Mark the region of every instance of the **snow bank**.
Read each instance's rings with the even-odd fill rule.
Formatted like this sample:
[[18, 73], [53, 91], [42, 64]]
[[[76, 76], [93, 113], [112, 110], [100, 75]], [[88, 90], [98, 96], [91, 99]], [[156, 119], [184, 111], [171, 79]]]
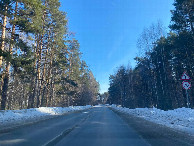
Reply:
[[116, 105], [112, 105], [110, 106], [116, 110], [129, 114], [140, 117], [152, 122], [164, 125], [168, 127], [183, 131], [190, 134], [194, 135], [194, 109], [186, 108], [180, 108], [173, 110], [165, 111], [155, 108], [142, 108], [130, 109], [126, 108], [118, 107]]
[[4, 124], [5, 125], [12, 123], [21, 123], [26, 121], [30, 121], [36, 119], [38, 119], [50, 116], [57, 115], [61, 115], [65, 113], [75, 111], [87, 109], [92, 107], [89, 105], [85, 106], [79, 106], [61, 107], [44, 107], [28, 109], [16, 110], [6, 110], [0, 111], [0, 130]]

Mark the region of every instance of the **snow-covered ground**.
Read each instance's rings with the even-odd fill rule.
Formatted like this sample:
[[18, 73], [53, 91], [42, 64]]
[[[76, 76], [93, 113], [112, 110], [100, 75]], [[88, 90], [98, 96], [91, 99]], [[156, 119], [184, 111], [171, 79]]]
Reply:
[[139, 108], [133, 109], [118, 107], [116, 105], [112, 105], [110, 106], [116, 110], [129, 114], [140, 117], [152, 122], [164, 125], [168, 127], [183, 131], [189, 134], [194, 135], [194, 109], [186, 108], [180, 108], [173, 110], [164, 111], [156, 108]]
[[[43, 119], [50, 118], [56, 115], [61, 115], [66, 113], [69, 112], [81, 110], [87, 109], [92, 107], [89, 105], [86, 106], [77, 106], [63, 107], [44, 107], [28, 109], [16, 110], [10, 110], [0, 111], [0, 130], [2, 129], [6, 129], [6, 128], [11, 126], [16, 125], [16, 126], [28, 123], [38, 121]], [[6, 126], [8, 127], [5, 127]]]

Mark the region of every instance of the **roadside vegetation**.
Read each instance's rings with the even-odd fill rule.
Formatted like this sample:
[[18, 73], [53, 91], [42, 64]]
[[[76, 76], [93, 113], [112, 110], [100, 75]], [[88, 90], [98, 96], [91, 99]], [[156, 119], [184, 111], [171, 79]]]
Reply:
[[52, 106], [61, 106], [80, 105], [93, 104], [96, 100], [99, 88], [99, 85], [85, 61], [81, 59], [80, 45], [73, 33], [68, 31], [66, 13], [59, 10], [60, 4], [59, 0], [1, 0], [0, 3], [0, 77], [0, 110], [11, 109], [19, 109]]
[[[110, 75], [110, 80], [109, 97], [107, 102], [111, 104], [119, 104], [125, 107], [133, 108], [144, 107], [156, 107], [164, 110], [173, 109], [181, 107], [187, 107], [186, 93], [182, 86], [182, 80], [180, 80], [183, 73], [185, 70], [191, 78], [191, 84], [193, 84], [194, 70], [194, 29], [193, 0], [175, 0], [174, 3], [175, 9], [171, 11], [172, 15], [171, 22], [169, 26], [171, 32], [165, 33], [165, 30], [160, 22], [152, 25], [148, 28], [145, 28], [139, 38], [137, 45], [140, 50], [140, 55], [135, 58], [137, 64], [135, 68], [122, 66], [118, 67], [118, 68], [114, 75]], [[194, 108], [194, 88], [192, 87], [188, 91], [189, 97], [190, 107]]]

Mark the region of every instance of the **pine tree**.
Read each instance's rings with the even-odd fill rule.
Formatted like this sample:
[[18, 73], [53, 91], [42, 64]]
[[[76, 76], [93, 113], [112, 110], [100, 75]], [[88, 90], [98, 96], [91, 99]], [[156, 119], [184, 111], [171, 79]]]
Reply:
[[[19, 10], [23, 9], [21, 6], [18, 11], [18, 8], [19, 3], [16, 0], [16, 2], [13, 1], [9, 6], [9, 10], [5, 11], [8, 12], [10, 12], [8, 16], [7, 14], [7, 22], [11, 28], [9, 28], [5, 26], [6, 29], [8, 29], [7, 33], [10, 34], [10, 38], [7, 34], [6, 42], [4, 41], [2, 41], [2, 46], [6, 45], [7, 47], [7, 49], [3, 51], [7, 54], [5, 59], [5, 69], [3, 73], [1, 85], [1, 93], [2, 97], [1, 104], [1, 109], [5, 109], [6, 105], [7, 96], [9, 79], [10, 77], [10, 71], [11, 65], [17, 72], [18, 66], [15, 64], [20, 64], [20, 68], [21, 66], [22, 67], [21, 61], [21, 59], [18, 59], [22, 56], [21, 54], [25, 52], [28, 57], [29, 49], [29, 48], [27, 44], [24, 39], [19, 37], [18, 30], [22, 31], [26, 31], [25, 30], [23, 26], [25, 24], [26, 26], [28, 22], [26, 20], [26, 22], [22, 24], [21, 21], [23, 21], [18, 13]], [[15, 50], [20, 49], [20, 53], [19, 55], [17, 51]], [[9, 1], [4, 2], [6, 3], [6, 7], [5, 5], [6, 8], [8, 4], [7, 3], [6, 2], [11, 2]], [[3, 36], [5, 34], [2, 34], [2, 38]], [[17, 60], [19, 62], [14, 62]], [[2, 32], [4, 32], [4, 27], [3, 30]], [[13, 8], [14, 6], [14, 10], [12, 10]], [[5, 49], [4, 47], [2, 50]], [[24, 59], [24, 58], [22, 59], [23, 61]], [[5, 20], [5, 15], [4, 18]], [[16, 32], [17, 30], [17, 34]]]
[[193, 13], [194, 7], [193, 0], [175, 0], [174, 4], [173, 5], [175, 6], [175, 10], [172, 10], [172, 15], [171, 19], [172, 23], [170, 26], [171, 29], [176, 31], [179, 32], [185, 31], [189, 31], [193, 33], [194, 33], [194, 17]]

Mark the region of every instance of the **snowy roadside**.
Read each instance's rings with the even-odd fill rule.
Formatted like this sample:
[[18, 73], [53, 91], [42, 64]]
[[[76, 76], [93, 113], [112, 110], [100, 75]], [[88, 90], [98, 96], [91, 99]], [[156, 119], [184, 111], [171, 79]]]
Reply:
[[88, 105], [86, 106], [79, 106], [61, 107], [44, 107], [27, 109], [17, 110], [10, 110], [0, 111], [0, 131], [6, 129], [12, 128], [18, 126], [31, 123], [36, 122], [47, 119], [57, 116], [62, 115], [69, 112], [78, 111], [88, 109], [92, 107], [93, 106]]
[[173, 110], [165, 111], [155, 108], [139, 108], [133, 109], [118, 107], [115, 105], [111, 105], [110, 107], [118, 111], [133, 115], [147, 120], [158, 124], [164, 125], [171, 128], [185, 132], [191, 135], [194, 135], [194, 109], [186, 108], [180, 108]]

